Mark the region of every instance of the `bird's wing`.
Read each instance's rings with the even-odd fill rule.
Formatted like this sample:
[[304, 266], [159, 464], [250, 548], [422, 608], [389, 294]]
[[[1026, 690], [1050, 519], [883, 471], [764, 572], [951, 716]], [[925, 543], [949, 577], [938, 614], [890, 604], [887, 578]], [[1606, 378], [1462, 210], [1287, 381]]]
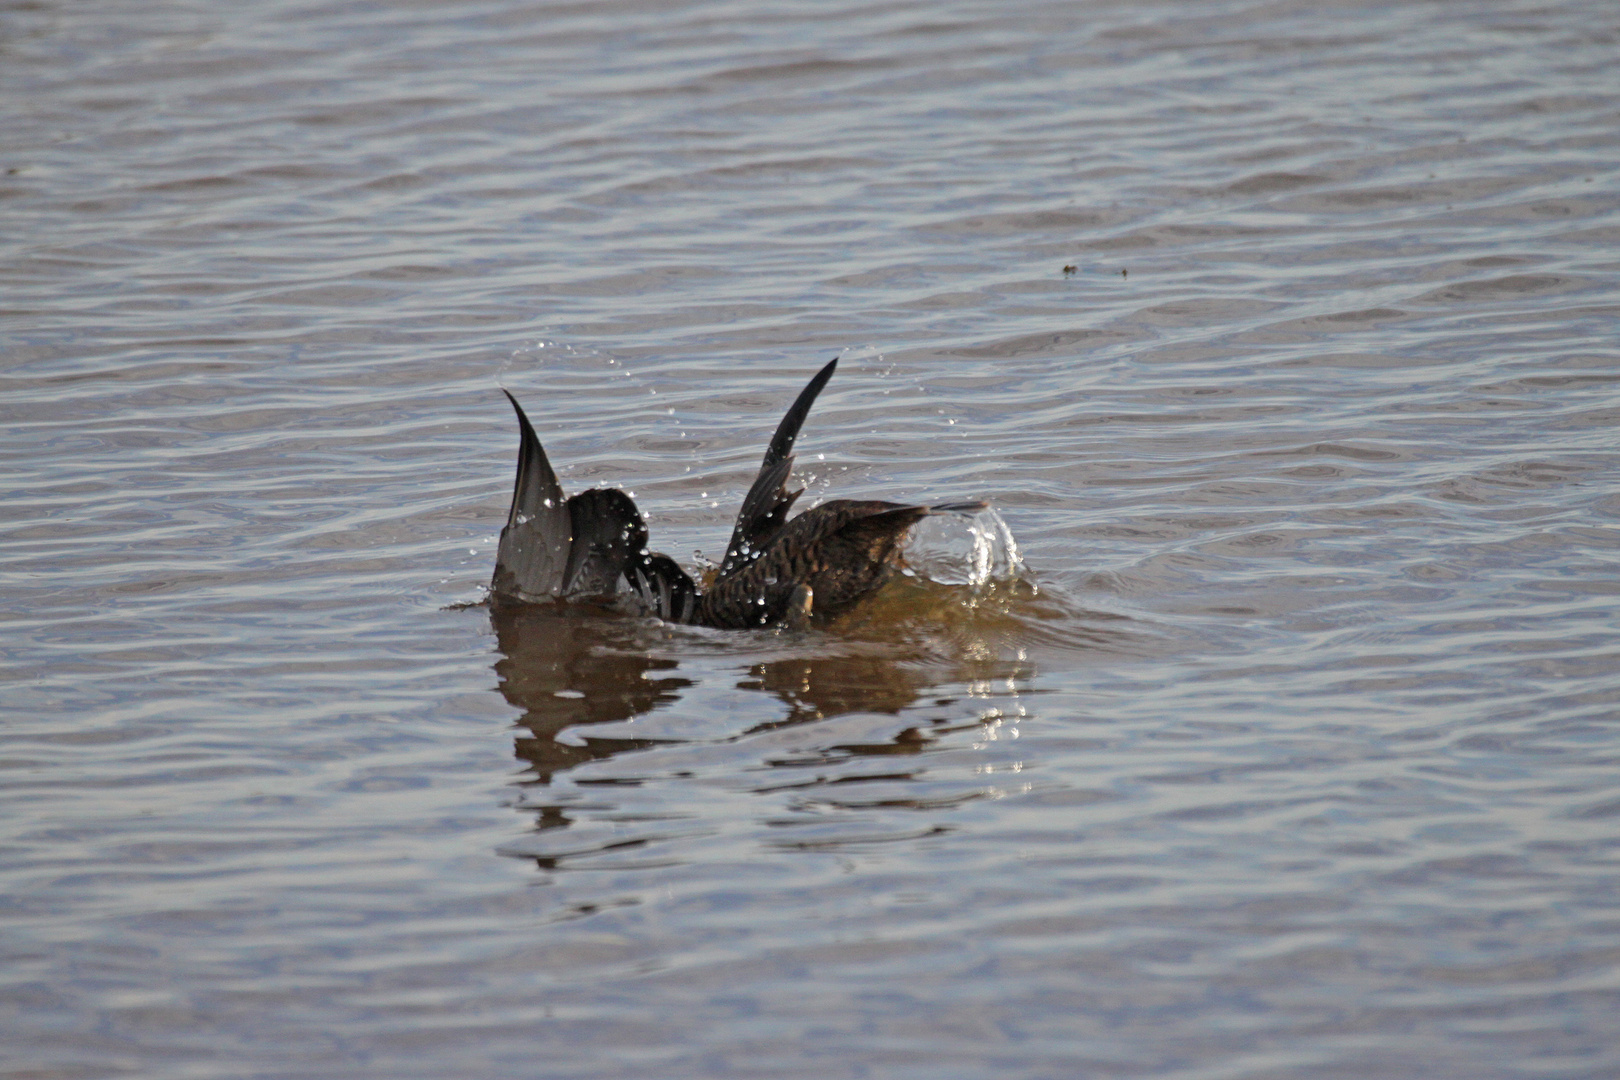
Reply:
[[815, 400], [836, 369], [836, 357], [811, 379], [784, 416], [769, 444], [759, 472], [745, 497], [717, 577], [723, 579], [754, 560], [785, 522], [787, 513], [802, 490], [787, 492], [786, 483], [793, 462], [792, 449], [796, 438]]
[[571, 540], [570, 512], [560, 484], [523, 409], [510, 393], [503, 390], [516, 412], [520, 429], [520, 444], [513, 496], [506, 526], [502, 529], [491, 590], [497, 596], [526, 600], [539, 600], [562, 594]]
[[591, 489], [567, 499], [529, 420], [515, 398], [507, 392], [520, 424], [520, 446], [514, 492], [506, 527], [502, 529], [491, 590], [499, 597], [536, 602], [560, 596], [612, 594], [634, 559], [643, 555], [648, 534], [641, 514], [628, 494], [612, 489]]

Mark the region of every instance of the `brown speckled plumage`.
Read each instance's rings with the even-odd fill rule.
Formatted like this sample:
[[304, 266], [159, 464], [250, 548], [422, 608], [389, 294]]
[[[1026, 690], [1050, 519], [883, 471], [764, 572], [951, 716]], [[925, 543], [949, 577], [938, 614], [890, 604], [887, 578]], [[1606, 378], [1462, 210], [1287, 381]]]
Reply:
[[908, 529], [931, 511], [926, 507], [875, 501], [834, 500], [814, 507], [792, 520], [766, 540], [759, 556], [728, 575], [719, 577], [698, 601], [694, 622], [723, 629], [771, 625], [784, 621], [796, 589], [804, 585], [811, 590], [811, 615], [826, 616], [845, 609], [883, 584], [898, 566], [900, 549]]

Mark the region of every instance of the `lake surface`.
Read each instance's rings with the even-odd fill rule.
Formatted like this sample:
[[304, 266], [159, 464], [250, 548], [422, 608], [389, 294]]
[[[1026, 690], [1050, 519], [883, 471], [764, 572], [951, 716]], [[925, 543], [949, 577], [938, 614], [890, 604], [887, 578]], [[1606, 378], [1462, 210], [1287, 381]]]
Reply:
[[[660, 3], [31, 2], [0, 9], [0, 1078], [740, 1077], [1600, 1080], [1620, 1075], [1620, 17], [1613, 3]], [[919, 537], [920, 574], [835, 625], [802, 633], [706, 631], [584, 609], [494, 617], [482, 603], [509, 497], [518, 433], [500, 387], [522, 399], [569, 492], [607, 483], [634, 492], [658, 546], [694, 570], [719, 556], [771, 429], [806, 378], [843, 356], [797, 447], [805, 498], [990, 499], [1024, 556], [1024, 574], [980, 588], [948, 583], [961, 534]]]

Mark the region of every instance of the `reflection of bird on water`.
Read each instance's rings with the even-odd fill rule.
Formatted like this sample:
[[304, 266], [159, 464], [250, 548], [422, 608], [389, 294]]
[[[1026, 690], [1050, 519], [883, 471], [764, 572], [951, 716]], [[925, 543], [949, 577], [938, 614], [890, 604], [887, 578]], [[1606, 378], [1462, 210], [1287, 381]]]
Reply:
[[899, 565], [901, 546], [910, 527], [930, 513], [971, 513], [984, 508], [980, 502], [931, 506], [839, 499], [820, 504], [789, 521], [786, 515], [803, 490], [787, 491], [793, 444], [813, 403], [837, 367], [834, 358], [810, 381], [779, 424], [738, 516], [729, 545], [714, 580], [702, 592], [671, 557], [647, 551], [647, 528], [633, 501], [622, 491], [595, 488], [566, 499], [529, 420], [509, 392], [520, 425], [521, 443], [513, 501], [501, 538], [491, 589], [495, 601], [537, 601], [560, 597], [616, 593], [623, 580], [653, 614], [668, 621], [734, 629], [785, 623], [798, 626], [849, 607], [880, 587]]
[[562, 738], [563, 731], [632, 720], [678, 701], [693, 682], [679, 671], [676, 660], [656, 658], [650, 649], [656, 638], [637, 620], [603, 617], [597, 612], [572, 613], [567, 617], [547, 606], [514, 604], [495, 607], [490, 613], [500, 657], [495, 664], [501, 695], [523, 713], [517, 722], [526, 731], [516, 739], [516, 755], [528, 762], [542, 783], [558, 772], [629, 751], [643, 750], [667, 741], [616, 731], [608, 736], [578, 735]]
[[[538, 782], [546, 785], [557, 775], [586, 764], [687, 741], [680, 718], [705, 711], [701, 702], [680, 704], [699, 678], [680, 658], [660, 654], [666, 633], [643, 620], [627, 619], [590, 607], [563, 612], [551, 605], [501, 604], [490, 610], [499, 655], [495, 663], [501, 695], [520, 712], [514, 750]], [[985, 674], [974, 664], [971, 671], [935, 666], [914, 650], [892, 649], [883, 654], [793, 656], [754, 664], [737, 686], [746, 695], [772, 698], [785, 712], [762, 700], [743, 707], [738, 737], [855, 713], [892, 714], [900, 731], [888, 740], [879, 735], [869, 743], [836, 743], [822, 749], [836, 755], [912, 753], [926, 746], [927, 738], [917, 733], [917, 719], [900, 719], [930, 686]], [[625, 724], [662, 710], [674, 710], [674, 721], [644, 729]]]

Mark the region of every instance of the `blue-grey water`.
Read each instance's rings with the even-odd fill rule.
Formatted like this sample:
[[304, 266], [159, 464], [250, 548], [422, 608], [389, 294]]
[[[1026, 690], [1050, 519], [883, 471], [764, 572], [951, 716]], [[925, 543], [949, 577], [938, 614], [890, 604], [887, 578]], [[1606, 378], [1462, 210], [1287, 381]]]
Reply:
[[[0, 10], [0, 1078], [1028, 1078], [1606, 1080], [1620, 1064], [1620, 8], [1594, 2], [729, 2], [30, 0]], [[804, 380], [834, 354], [845, 358], [798, 443], [805, 498], [991, 499], [1028, 564], [1024, 578], [977, 590], [905, 578], [846, 620], [804, 633], [711, 632], [586, 611], [496, 617], [482, 604], [511, 485], [517, 432], [501, 386], [523, 400], [569, 491], [607, 483], [635, 492], [658, 546], [695, 570], [718, 556], [773, 425]]]

